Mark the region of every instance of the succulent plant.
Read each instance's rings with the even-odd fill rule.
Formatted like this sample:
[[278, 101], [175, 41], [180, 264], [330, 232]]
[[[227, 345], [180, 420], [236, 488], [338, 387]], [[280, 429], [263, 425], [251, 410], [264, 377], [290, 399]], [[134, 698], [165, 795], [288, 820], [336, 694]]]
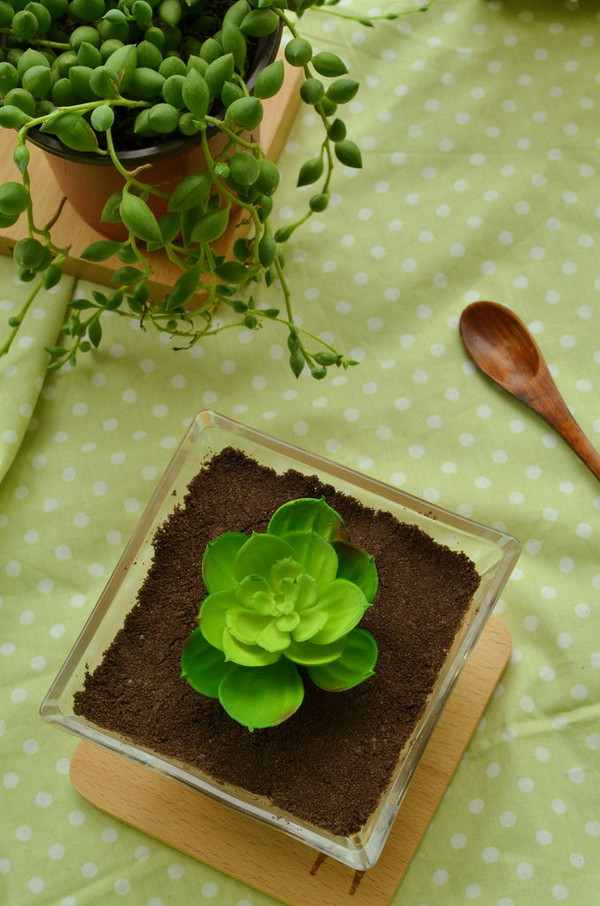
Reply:
[[208, 594], [200, 606], [198, 624], [186, 641], [181, 656], [182, 677], [199, 693], [218, 699], [229, 716], [249, 729], [277, 726], [297, 711], [304, 697], [303, 674], [324, 691], [339, 692], [352, 688], [373, 674], [378, 651], [374, 637], [358, 625], [377, 592], [378, 578], [373, 556], [352, 544], [340, 515], [322, 499], [302, 498], [288, 502], [275, 511], [265, 533], [226, 532], [207, 544], [202, 563], [203, 578]]
[[[101, 218], [106, 222], [122, 222], [128, 234], [125, 241], [99, 240], [83, 250], [82, 258], [96, 263], [116, 256], [120, 263], [110, 288], [70, 303], [59, 343], [48, 348], [51, 369], [76, 362], [78, 354], [96, 348], [102, 340], [102, 315], [107, 311], [168, 333], [184, 348], [235, 325], [256, 329], [268, 324], [279, 324], [287, 334], [290, 367], [297, 377], [306, 367], [315, 378], [324, 378], [329, 367], [357, 364], [296, 321], [284, 268], [284, 246], [301, 224], [328, 207], [334, 162], [353, 168], [362, 167], [360, 149], [347, 135], [341, 108], [355, 96], [360, 84], [348, 76], [345, 62], [334, 52], [316, 52], [298, 28], [303, 15], [311, 9], [373, 25], [373, 19], [395, 19], [393, 11], [365, 18], [335, 9], [339, 0], [15, 0], [0, 0], [0, 126], [17, 132], [13, 159], [22, 181], [11, 180], [0, 187], [0, 229], [10, 227], [25, 212], [29, 235], [17, 242], [14, 252], [21, 280], [32, 283], [32, 289], [20, 312], [11, 316], [0, 356], [8, 351], [39, 289], [55, 286], [70, 251], [53, 243], [52, 224], [38, 224], [30, 191], [28, 138], [37, 131], [54, 135], [69, 149], [106, 156], [123, 179], [123, 189], [108, 200]], [[322, 132], [298, 174], [298, 187], [314, 187], [305, 212], [295, 222], [275, 231], [270, 219], [280, 174], [252, 136], [263, 116], [262, 101], [279, 93], [285, 73], [280, 59], [266, 66], [252, 87], [246, 83], [246, 61], [253, 43], [283, 28], [289, 33], [284, 57], [303, 74], [301, 100], [315, 111]], [[129, 171], [118, 158], [123, 134], [152, 144], [176, 135], [194, 137], [202, 147], [208, 169], [185, 178], [170, 194], [166, 215], [155, 216], [152, 202], [166, 193], [144, 179], [144, 166]], [[151, 260], [147, 253], [161, 249], [181, 273], [166, 298], [153, 297]], [[236, 241], [230, 255], [217, 254], [212, 244], [225, 233], [232, 211], [249, 224], [248, 234]], [[282, 306], [264, 307], [255, 304], [251, 288], [260, 281], [279, 288]], [[214, 314], [218, 306], [228, 306], [239, 319], [216, 324]], [[208, 144], [211, 131], [225, 137], [224, 148], [216, 154]]]

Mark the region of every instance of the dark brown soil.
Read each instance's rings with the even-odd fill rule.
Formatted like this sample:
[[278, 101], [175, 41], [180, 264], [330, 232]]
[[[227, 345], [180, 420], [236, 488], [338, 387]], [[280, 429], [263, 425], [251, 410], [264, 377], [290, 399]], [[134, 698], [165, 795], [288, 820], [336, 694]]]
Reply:
[[[184, 501], [156, 534], [154, 560], [138, 600], [125, 625], [76, 700], [77, 713], [164, 756], [172, 756], [214, 776], [270, 798], [275, 805], [338, 835], [355, 833], [374, 809], [420, 713], [480, 579], [468, 557], [441, 546], [415, 526], [401, 523], [384, 511], [375, 512], [312, 477], [291, 471], [280, 477], [237, 451], [227, 450], [217, 456], [191, 483]], [[375, 675], [351, 691], [330, 694], [307, 684], [306, 698], [298, 713], [278, 727], [249, 732], [224, 714], [217, 701], [196, 694], [180, 676], [179, 659], [183, 642], [192, 629], [205, 592], [201, 576], [201, 559], [207, 541], [227, 530], [264, 531], [272, 512], [287, 499], [322, 495], [343, 517], [353, 542], [374, 554], [380, 578], [379, 592], [361, 624], [377, 638], [380, 652]]]

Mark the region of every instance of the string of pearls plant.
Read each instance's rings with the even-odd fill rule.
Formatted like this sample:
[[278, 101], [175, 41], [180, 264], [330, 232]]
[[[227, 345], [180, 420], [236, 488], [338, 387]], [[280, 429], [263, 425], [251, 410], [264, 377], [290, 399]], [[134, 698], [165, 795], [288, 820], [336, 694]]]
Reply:
[[[69, 149], [107, 157], [123, 179], [123, 189], [109, 198], [102, 214], [103, 222], [124, 224], [128, 235], [122, 242], [104, 239], [91, 243], [81, 255], [92, 263], [116, 257], [119, 262], [109, 289], [70, 301], [57, 345], [47, 348], [50, 369], [75, 364], [79, 355], [99, 346], [102, 339], [102, 316], [107, 310], [150, 326], [175, 338], [177, 348], [186, 348], [206, 337], [236, 326], [255, 330], [271, 322], [286, 329], [290, 366], [297, 377], [306, 367], [315, 379], [324, 378], [330, 365], [346, 368], [355, 363], [295, 321], [290, 290], [284, 271], [284, 248], [299, 226], [328, 206], [335, 162], [354, 169], [362, 166], [360, 149], [348, 135], [340, 109], [355, 97], [360, 83], [349, 76], [345, 62], [333, 52], [316, 52], [300, 31], [303, 16], [311, 9], [372, 26], [375, 19], [393, 20], [404, 13], [387, 13], [364, 19], [337, 8], [338, 0], [90, 0], [0, 0], [0, 33], [3, 37], [3, 59], [0, 63], [0, 127], [16, 133], [13, 159], [21, 179], [0, 184], [0, 228], [9, 228], [25, 213], [29, 235], [16, 243], [14, 254], [20, 280], [33, 284], [21, 311], [8, 320], [8, 334], [0, 346], [0, 356], [7, 353], [40, 289], [56, 286], [70, 249], [54, 244], [51, 231], [60, 211], [46, 224], [38, 224], [30, 188], [28, 137], [33, 130], [54, 135]], [[300, 166], [297, 185], [315, 187], [306, 211], [293, 223], [274, 231], [270, 217], [281, 174], [252, 137], [263, 117], [263, 100], [277, 95], [284, 81], [284, 66], [280, 59], [265, 66], [250, 91], [245, 79], [246, 65], [253, 43], [284, 28], [288, 37], [284, 53], [289, 64], [302, 70], [301, 99], [314, 109], [323, 131], [313, 156]], [[132, 135], [152, 143], [177, 135], [192, 136], [201, 144], [207, 169], [188, 175], [170, 193], [144, 180], [144, 165], [128, 171], [119, 158], [122, 129], [129, 122]], [[151, 293], [152, 265], [147, 253], [161, 249], [181, 273], [165, 298], [155, 299]], [[232, 212], [249, 225], [247, 235], [236, 240], [229, 255], [217, 254], [213, 244], [226, 232]], [[265, 308], [256, 306], [251, 287], [262, 282], [278, 290], [282, 305]], [[217, 321], [213, 315], [221, 304], [230, 307], [237, 317]], [[167, 213], [158, 217], [152, 210], [153, 198], [166, 198]], [[224, 147], [216, 154], [208, 140], [217, 131], [225, 137]]]

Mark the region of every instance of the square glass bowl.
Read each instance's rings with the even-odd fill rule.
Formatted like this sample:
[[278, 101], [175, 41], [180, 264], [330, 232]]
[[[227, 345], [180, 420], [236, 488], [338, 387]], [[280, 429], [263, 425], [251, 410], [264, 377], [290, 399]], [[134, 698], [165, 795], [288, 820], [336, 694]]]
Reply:
[[[521, 550], [518, 542], [512, 536], [451, 513], [379, 481], [209, 411], [197, 414], [171, 461], [89, 619], [40, 707], [43, 719], [86, 740], [186, 784], [264, 822], [355, 869], [364, 870], [375, 864], [382, 850], [416, 766], [462, 668], [478, 640]], [[280, 810], [255, 795], [215, 781], [195, 769], [145, 749], [122, 736], [102, 729], [74, 713], [74, 695], [83, 688], [86, 673], [95, 671], [135, 602], [153, 556], [152, 538], [183, 497], [191, 480], [214, 455], [231, 446], [280, 474], [290, 469], [310, 474], [375, 510], [387, 510], [400, 520], [417, 526], [439, 543], [469, 556], [482, 579], [422, 714], [401, 756], [388, 786], [380, 798], [378, 806], [362, 828], [350, 837], [336, 836]]]

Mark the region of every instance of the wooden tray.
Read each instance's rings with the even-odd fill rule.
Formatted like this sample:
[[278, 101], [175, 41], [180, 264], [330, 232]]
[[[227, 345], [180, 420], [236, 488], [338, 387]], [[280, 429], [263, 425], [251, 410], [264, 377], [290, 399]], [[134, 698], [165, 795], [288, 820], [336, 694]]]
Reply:
[[367, 872], [356, 872], [298, 842], [171, 779], [86, 742], [80, 742], [71, 761], [70, 776], [77, 791], [92, 804], [124, 822], [290, 906], [386, 906], [390, 903], [425, 833], [511, 654], [511, 637], [501, 621], [491, 618], [448, 702], [412, 780], [405, 799], [380, 860]]
[[[54, 242], [61, 247], [71, 246], [70, 254], [61, 269], [64, 273], [102, 284], [108, 284], [115, 270], [122, 265], [116, 257], [100, 263], [85, 262], [78, 254], [91, 243], [104, 237], [83, 221], [67, 202], [52, 230]], [[259, 130], [259, 140], [265, 156], [276, 163], [278, 159], [297, 112], [300, 101], [299, 88], [303, 76], [302, 69], [290, 66], [284, 59], [285, 75], [283, 87], [275, 97], [263, 101], [264, 117]], [[63, 196], [42, 151], [29, 142], [31, 158], [29, 168], [36, 223], [43, 224], [49, 222], [56, 212]], [[149, 286], [155, 297], [164, 296], [181, 272], [160, 251], [150, 256], [155, 277]], [[13, 136], [4, 130], [0, 136], [0, 184], [12, 180], [18, 180], [19, 175], [12, 159], [14, 144]], [[28, 234], [26, 216], [22, 215], [12, 227], [0, 231], [0, 254], [11, 255], [17, 241]], [[213, 245], [217, 254], [225, 254], [243, 230], [232, 220], [226, 234]]]

